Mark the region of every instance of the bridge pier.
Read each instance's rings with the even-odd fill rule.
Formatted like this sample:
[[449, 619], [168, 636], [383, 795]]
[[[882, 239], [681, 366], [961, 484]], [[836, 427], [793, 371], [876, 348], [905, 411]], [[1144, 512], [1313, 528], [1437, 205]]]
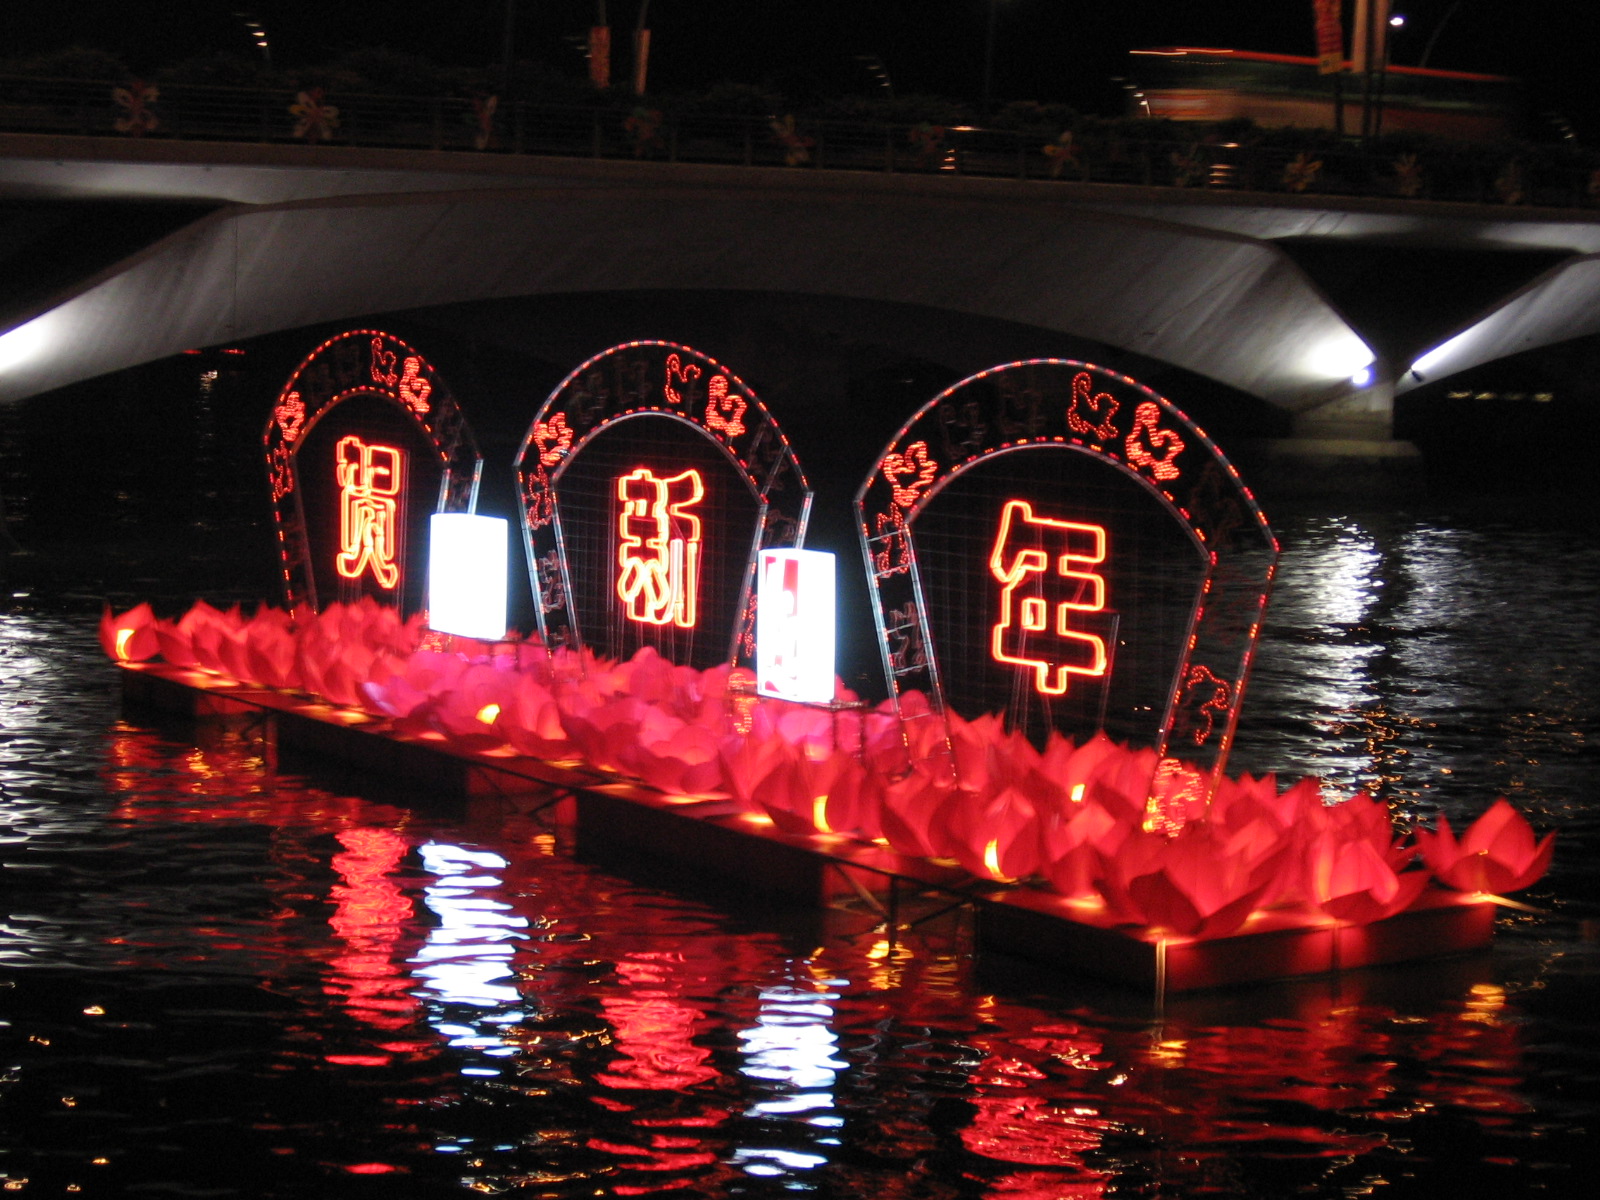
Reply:
[[1366, 387], [1351, 387], [1294, 414], [1291, 437], [1264, 440], [1253, 446], [1251, 479], [1266, 494], [1329, 494], [1393, 496], [1415, 492], [1423, 487], [1423, 464], [1419, 450], [1412, 442], [1394, 439], [1393, 423], [1396, 376], [1378, 366], [1378, 373]]

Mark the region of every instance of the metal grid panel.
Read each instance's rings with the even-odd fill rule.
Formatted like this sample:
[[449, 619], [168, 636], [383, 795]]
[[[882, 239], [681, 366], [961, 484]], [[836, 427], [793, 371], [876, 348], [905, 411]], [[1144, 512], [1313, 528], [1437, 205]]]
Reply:
[[[648, 644], [672, 661], [703, 669], [730, 660], [734, 636], [742, 624], [740, 598], [760, 517], [760, 507], [739, 472], [711, 439], [693, 426], [667, 416], [642, 415], [608, 425], [575, 453], [564, 469], [556, 489], [558, 522], [568, 568], [573, 616], [584, 644], [603, 655], [625, 658]], [[695, 580], [697, 617], [692, 628], [630, 620], [617, 592], [621, 509], [616, 482], [639, 467], [648, 467], [659, 477], [671, 477], [691, 468], [699, 472], [705, 495], [691, 510], [701, 523], [701, 551]]]

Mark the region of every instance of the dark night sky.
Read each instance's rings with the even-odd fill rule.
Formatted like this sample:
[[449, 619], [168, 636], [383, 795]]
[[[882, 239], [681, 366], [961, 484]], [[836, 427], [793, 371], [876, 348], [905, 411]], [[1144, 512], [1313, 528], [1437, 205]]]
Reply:
[[[856, 55], [875, 54], [886, 64], [897, 91], [973, 97], [980, 92], [987, 0], [651, 0], [653, 83], [666, 90], [691, 89], [724, 79], [778, 82], [793, 94], [869, 87]], [[70, 4], [6, 3], [0, 57], [72, 44], [118, 50], [137, 71], [210, 48], [252, 49], [236, 11], [250, 8], [268, 28], [277, 65], [289, 67], [326, 60], [353, 46], [384, 44], [461, 65], [486, 65], [499, 60], [507, 0], [317, 0], [74, 0]], [[1313, 53], [1312, 0], [996, 0], [995, 95], [1002, 99], [1065, 100], [1088, 110], [1108, 110], [1116, 91], [1107, 81], [1126, 71], [1129, 48], [1187, 43], [1303, 54]], [[1590, 0], [1395, 0], [1410, 22], [1393, 47], [1395, 63], [1416, 63], [1431, 35], [1438, 31], [1430, 66], [1514, 74], [1527, 82], [1538, 107], [1560, 107], [1592, 135], [1600, 135], [1595, 123]], [[517, 0], [517, 55], [580, 74], [579, 54], [567, 40], [593, 22], [597, 0]], [[609, 17], [619, 41], [636, 19], [639, 0], [609, 0]]]

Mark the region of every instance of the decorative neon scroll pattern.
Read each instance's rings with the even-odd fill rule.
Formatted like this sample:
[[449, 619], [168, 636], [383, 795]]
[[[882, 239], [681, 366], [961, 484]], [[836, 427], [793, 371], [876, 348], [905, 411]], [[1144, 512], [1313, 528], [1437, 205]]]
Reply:
[[[999, 596], [999, 618], [992, 629], [991, 652], [996, 661], [1031, 669], [1036, 691], [1050, 695], [1066, 694], [1070, 675], [1104, 676], [1109, 658], [1103, 638], [1074, 628], [1073, 613], [1102, 612], [1106, 605], [1105, 578], [1092, 570], [1107, 559], [1107, 531], [1101, 526], [1035, 516], [1028, 501], [1013, 500], [1005, 505], [989, 563], [991, 574], [1003, 585]], [[1040, 641], [1051, 647], [1046, 655], [1039, 652]]]
[[618, 528], [618, 572], [616, 590], [629, 620], [658, 625], [672, 624], [690, 630], [697, 624], [697, 598], [702, 532], [700, 519], [690, 512], [706, 495], [700, 472], [692, 468], [669, 478], [659, 478], [648, 468], [638, 468], [617, 480], [617, 497], [621, 504]]
[[365, 443], [356, 435], [347, 435], [336, 444], [335, 478], [339, 487], [340, 548], [335, 560], [337, 570], [344, 578], [357, 579], [367, 571], [382, 589], [393, 590], [400, 581], [398, 556], [401, 533], [400, 509], [404, 476], [404, 454], [400, 449], [386, 445]]
[[[473, 509], [482, 465], [476, 444], [448, 387], [428, 361], [402, 340], [377, 330], [356, 328], [324, 341], [296, 368], [279, 393], [262, 437], [280, 552], [286, 602], [291, 608], [319, 606], [319, 573], [328, 581], [369, 577], [381, 588], [398, 592], [393, 599], [408, 604], [401, 549], [405, 519], [404, 482], [388, 493], [387, 461], [382, 454], [361, 464], [338, 451], [336, 469], [352, 480], [350, 489], [338, 478], [328, 479], [326, 464], [305, 472], [299, 455], [312, 431], [344, 402], [356, 397], [374, 397], [398, 407], [429, 451], [442, 476], [434, 511], [465, 512]], [[302, 489], [302, 476], [327, 480], [338, 492], [332, 498], [340, 514], [333, 570], [313, 560]], [[385, 503], [395, 501], [399, 510], [390, 526]], [[386, 445], [390, 452], [402, 454], [398, 446]], [[391, 568], [400, 573], [389, 583]]]
[[[1112, 466], [1132, 490], [1123, 499], [1174, 521], [1203, 571], [1179, 662], [1172, 665], [1166, 703], [1150, 709], [1148, 740], [1163, 754], [1169, 745], [1200, 763], [1213, 780], [1224, 766], [1276, 562], [1277, 546], [1254, 498], [1214, 443], [1176, 405], [1130, 378], [1095, 365], [1067, 360], [1033, 360], [996, 367], [955, 384], [919, 410], [888, 444], [856, 497], [858, 523], [892, 694], [925, 693], [937, 713], [965, 699], [945, 694], [940, 650], [928, 599], [964, 590], [957, 580], [987, 571], [1001, 586], [1001, 597], [974, 635], [963, 634], [963, 655], [982, 654], [962, 671], [974, 679], [997, 663], [1020, 669], [1033, 697], [1065, 696], [1072, 672], [1058, 669], [1070, 659], [1086, 678], [1099, 659], [1082, 621], [1092, 610], [1060, 607], [1063, 596], [1035, 590], [1044, 586], [1084, 589], [1076, 603], [1103, 605], [1099, 588], [1062, 570], [1103, 579], [1113, 567], [1089, 561], [1099, 551], [1087, 529], [1111, 530], [1093, 505], [1117, 503], [1118, 484], [1100, 498], [1064, 495], [1045, 482], [1017, 508], [996, 499], [999, 531], [980, 545], [974, 537], [962, 543], [963, 563], [918, 559], [918, 518], [952, 481], [993, 455], [1067, 450]], [[1007, 553], [1008, 538], [1050, 513], [1072, 512], [1079, 532], [1047, 526], [1052, 536], [1088, 539], [1067, 549], [1073, 557], [1049, 570], [1038, 556]], [[1074, 658], [1052, 659], [1020, 642], [1025, 634], [1079, 634]], [[1118, 611], [1123, 626], [1138, 619], [1137, 602], [1134, 611]], [[1141, 558], [1123, 564], [1132, 572], [1146, 570]], [[1057, 725], [1064, 732], [1081, 736], [1093, 730]], [[1057, 478], [1055, 470], [1040, 470], [1035, 478]]]
[[[687, 347], [659, 341], [638, 341], [616, 346], [581, 364], [555, 389], [533, 417], [516, 460], [524, 533], [541, 634], [549, 645], [576, 645], [585, 642], [575, 616], [597, 584], [591, 563], [569, 557], [559, 502], [566, 474], [601, 432], [632, 419], [671, 420], [699, 431], [718, 458], [728, 463], [757, 505], [757, 527], [738, 530], [716, 527], [723, 544], [750, 548], [731, 629], [715, 625], [702, 588], [692, 603], [700, 635], [727, 636], [727, 661], [748, 661], [753, 647], [755, 551], [800, 544], [809, 513], [811, 492], [787, 439], [764, 405], [738, 377], [711, 358]], [[604, 590], [637, 607], [624, 614], [639, 625], [681, 628], [677, 616], [662, 622], [632, 612], [660, 614], [656, 576], [636, 567], [628, 579], [633, 602], [616, 590], [620, 578], [606, 572]], [[640, 465], [656, 481], [682, 475], [688, 463], [660, 461]], [[712, 525], [707, 524], [698, 554], [701, 570], [711, 570]], [[588, 630], [591, 638], [611, 637], [611, 630]], [[710, 477], [701, 477], [701, 487], [714, 488]], [[708, 509], [695, 519], [711, 522]], [[683, 542], [686, 563], [691, 542]], [[603, 652], [622, 648], [596, 645]]]

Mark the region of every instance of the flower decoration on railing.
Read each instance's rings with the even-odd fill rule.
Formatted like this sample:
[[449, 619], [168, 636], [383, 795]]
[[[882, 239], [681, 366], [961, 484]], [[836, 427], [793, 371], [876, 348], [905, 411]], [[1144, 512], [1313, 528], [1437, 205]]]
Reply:
[[1406, 153], [1398, 156], [1393, 163], [1396, 181], [1396, 191], [1401, 197], [1414, 198], [1421, 194], [1424, 184], [1423, 174], [1416, 153]]
[[1526, 180], [1523, 165], [1516, 159], [1506, 162], [1492, 184], [1494, 193], [1499, 202], [1508, 205], [1516, 205], [1526, 202], [1527, 196]]
[[785, 151], [785, 165], [793, 167], [803, 165], [811, 161], [811, 147], [815, 145], [815, 139], [804, 135], [797, 130], [796, 119], [792, 113], [780, 118], [774, 118], [769, 123], [774, 138]]
[[914, 745], [907, 771], [905, 742], [943, 738], [939, 721], [902, 720], [928, 711], [918, 692], [901, 695], [898, 716], [890, 704], [827, 709], [759, 699], [725, 666], [702, 671], [674, 665], [647, 647], [624, 663], [528, 640], [493, 644], [427, 636], [423, 625], [367, 598], [310, 615], [262, 607], [252, 615], [198, 603], [175, 622], [158, 619], [147, 604], [101, 618], [100, 641], [108, 656], [125, 665], [159, 657], [171, 666], [359, 711], [392, 736], [420, 738], [461, 753], [510, 752], [586, 773], [597, 783], [631, 780], [685, 803], [707, 800], [769, 821], [781, 835], [846, 837], [961, 866], [978, 886], [1048, 886], [1100, 922], [1158, 939], [1222, 937], [1266, 911], [1307, 925], [1369, 924], [1428, 902], [1441, 886], [1481, 900], [1531, 886], [1550, 866], [1554, 834], [1537, 841], [1525, 818], [1502, 797], [1457, 838], [1443, 816], [1434, 832], [1395, 830], [1388, 807], [1365, 794], [1335, 799], [1313, 778], [1281, 788], [1273, 777], [1222, 777], [1209, 795], [1186, 764], [1097, 735], [1080, 744], [1053, 732], [1041, 749], [993, 716], [948, 720], [953, 775], [935, 764], [930, 745]]
[[1062, 132], [1054, 141], [1042, 147], [1042, 152], [1050, 161], [1049, 174], [1050, 178], [1060, 178], [1064, 171], [1069, 165], [1077, 168], [1081, 167], [1078, 149], [1075, 144], [1072, 131], [1068, 130]]
[[924, 122], [910, 128], [907, 132], [907, 141], [919, 166], [926, 169], [935, 169], [942, 165], [945, 156], [947, 129], [943, 126]]
[[631, 142], [633, 156], [642, 158], [654, 153], [660, 153], [664, 148], [662, 132], [665, 117], [662, 111], [638, 105], [623, 122], [623, 128]]
[[130, 79], [126, 86], [112, 88], [112, 100], [122, 112], [114, 122], [115, 131], [134, 137], [140, 137], [157, 129], [159, 125], [159, 118], [152, 108], [159, 100], [159, 91], [156, 86], [137, 79]]
[[296, 120], [293, 130], [293, 136], [311, 142], [331, 139], [335, 130], [339, 127], [339, 108], [326, 102], [324, 88], [314, 87], [297, 93], [296, 101], [287, 109]]
[[1169, 160], [1172, 170], [1172, 182], [1175, 187], [1184, 188], [1194, 186], [1202, 181], [1208, 169], [1198, 145], [1192, 145], [1180, 152], [1175, 150], [1169, 154]]
[[473, 96], [470, 118], [474, 127], [473, 145], [475, 150], [482, 151], [487, 150], [493, 141], [495, 119], [499, 100], [497, 95]]
[[1310, 189], [1317, 179], [1323, 165], [1322, 160], [1312, 158], [1308, 152], [1301, 151], [1286, 165], [1282, 177], [1282, 184], [1288, 192], [1302, 193]]

